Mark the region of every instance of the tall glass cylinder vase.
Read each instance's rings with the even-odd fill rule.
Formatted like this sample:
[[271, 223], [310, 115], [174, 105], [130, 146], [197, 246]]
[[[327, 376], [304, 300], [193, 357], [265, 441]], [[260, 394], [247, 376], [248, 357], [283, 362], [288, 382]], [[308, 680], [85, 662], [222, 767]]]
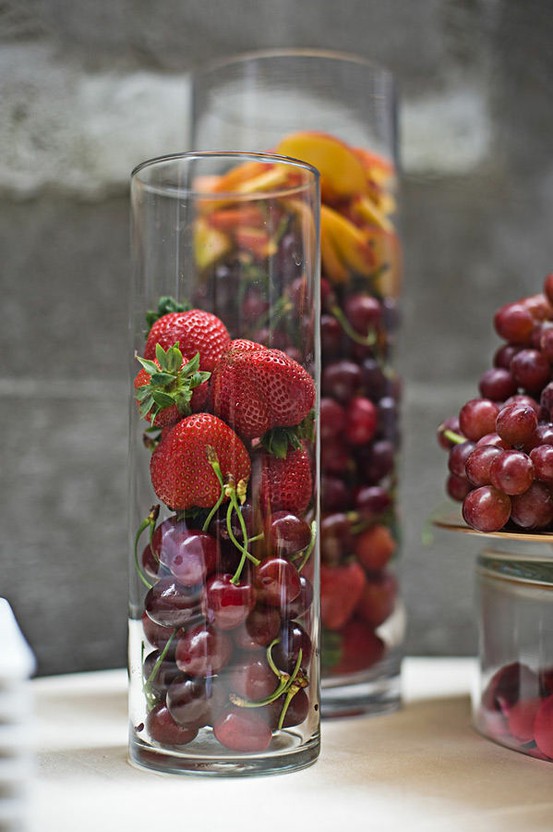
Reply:
[[274, 773], [302, 768], [316, 761], [319, 750], [318, 404], [319, 354], [319, 176], [309, 165], [265, 154], [189, 153], [147, 161], [134, 170], [131, 183], [133, 280], [131, 311], [130, 550], [129, 666], [130, 670], [130, 760], [139, 766], [164, 772], [243, 775]]
[[388, 72], [357, 56], [307, 50], [247, 54], [200, 69], [192, 78], [191, 147], [272, 150], [310, 162], [321, 174], [321, 306], [322, 374], [321, 423], [321, 553], [322, 697], [323, 717], [392, 710], [399, 704], [399, 678], [405, 614], [399, 591], [398, 455], [400, 443], [399, 412], [400, 382], [395, 367], [401, 270], [401, 256], [398, 229], [396, 102], [393, 79]]

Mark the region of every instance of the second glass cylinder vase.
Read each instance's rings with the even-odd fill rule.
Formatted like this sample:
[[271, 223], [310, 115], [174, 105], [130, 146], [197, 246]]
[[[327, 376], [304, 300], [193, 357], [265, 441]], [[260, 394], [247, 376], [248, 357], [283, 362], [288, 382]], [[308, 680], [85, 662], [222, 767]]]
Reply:
[[131, 323], [133, 342], [130, 464], [130, 759], [139, 766], [163, 772], [244, 775], [290, 771], [314, 763], [319, 751], [319, 682], [318, 463], [317, 426], [319, 362], [319, 309], [318, 260], [319, 198], [318, 173], [310, 166], [263, 154], [191, 153], [151, 160], [136, 168], [131, 179], [133, 288]]
[[389, 72], [357, 56], [311, 50], [250, 53], [196, 71], [192, 79], [192, 148], [274, 151], [310, 162], [321, 174], [321, 341], [322, 345], [321, 452], [321, 541], [322, 699], [323, 717], [394, 710], [400, 702], [400, 667], [405, 617], [399, 589], [398, 455], [400, 442], [399, 412], [400, 384], [395, 367], [401, 259], [397, 222], [396, 104], [393, 80]]

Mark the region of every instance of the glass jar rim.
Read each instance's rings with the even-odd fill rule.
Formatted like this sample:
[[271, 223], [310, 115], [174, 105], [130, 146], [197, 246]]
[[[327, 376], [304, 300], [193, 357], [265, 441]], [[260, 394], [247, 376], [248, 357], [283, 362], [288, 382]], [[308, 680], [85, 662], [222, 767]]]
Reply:
[[553, 590], [553, 562], [545, 557], [537, 555], [525, 557], [515, 553], [507, 553], [491, 550], [486, 550], [477, 558], [476, 569], [478, 574], [484, 577], [526, 585], [534, 585], [542, 589]]
[[[153, 192], [159, 191], [167, 195], [182, 197], [189, 195], [202, 199], [222, 199], [258, 200], [262, 198], [289, 197], [303, 192], [314, 186], [319, 188], [320, 174], [317, 168], [302, 160], [270, 152], [217, 150], [194, 150], [162, 155], [145, 160], [137, 165], [131, 172], [131, 182], [138, 182], [143, 188]], [[271, 189], [246, 193], [234, 190], [215, 192], [206, 189], [178, 186], [174, 183], [170, 186], [159, 187], [149, 182], [140, 175], [144, 172], [179, 163], [225, 159], [235, 162], [258, 162], [262, 164], [280, 164], [294, 169], [303, 171], [313, 178], [311, 182], [282, 187], [275, 186]]]
[[358, 54], [339, 50], [297, 47], [299, 48], [282, 48], [262, 49], [230, 54], [224, 57], [215, 59], [193, 69], [192, 75], [198, 77], [211, 74], [227, 66], [235, 66], [256, 60], [287, 58], [315, 58], [326, 61], [346, 64], [357, 65], [378, 74], [394, 87], [395, 83], [393, 73], [384, 65]]

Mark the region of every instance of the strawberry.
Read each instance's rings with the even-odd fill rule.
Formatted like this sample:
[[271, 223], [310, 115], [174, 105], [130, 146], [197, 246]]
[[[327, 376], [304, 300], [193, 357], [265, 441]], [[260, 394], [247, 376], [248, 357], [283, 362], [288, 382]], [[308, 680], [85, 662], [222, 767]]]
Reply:
[[323, 646], [323, 654], [321, 658], [326, 671], [334, 675], [348, 674], [366, 670], [378, 663], [383, 657], [386, 649], [383, 640], [364, 622], [353, 617], [340, 632], [327, 633], [324, 642], [332, 647], [331, 651]]
[[156, 357], [154, 361], [138, 358], [142, 366], [134, 380], [135, 394], [139, 408], [140, 415], [157, 427], [166, 427], [174, 424], [193, 410], [201, 409], [206, 402], [208, 391], [206, 382], [210, 374], [199, 370], [199, 354], [189, 361], [183, 357], [181, 351], [175, 346], [165, 351], [161, 345], [156, 344]]
[[230, 348], [219, 361], [213, 371], [211, 383], [212, 406], [215, 413], [226, 422], [230, 423], [239, 434], [246, 439], [258, 438], [274, 427], [296, 426], [307, 417], [314, 405], [315, 391], [313, 379], [301, 365], [281, 350], [268, 348], [251, 341], [238, 340], [232, 342]]
[[331, 630], [341, 629], [350, 619], [362, 595], [366, 582], [366, 577], [363, 569], [357, 562], [353, 561], [347, 564], [334, 567], [326, 566], [322, 564], [320, 569], [321, 619], [323, 626]]
[[221, 496], [221, 486], [208, 457], [212, 449], [217, 457], [225, 482], [232, 480], [237, 486], [240, 481], [247, 483], [250, 475], [251, 464], [249, 455], [241, 440], [231, 428], [215, 416], [206, 412], [187, 416], [166, 432], [152, 454], [150, 469], [152, 485], [158, 498], [173, 510], [179, 511], [194, 507], [211, 508]]
[[356, 611], [359, 616], [374, 628], [379, 626], [393, 613], [397, 591], [397, 580], [393, 573], [383, 569], [379, 574], [373, 575], [366, 581], [357, 605]]
[[165, 350], [176, 344], [184, 355], [191, 355], [200, 354], [199, 370], [212, 371], [216, 363], [228, 348], [231, 340], [228, 332], [222, 321], [216, 316], [211, 313], [197, 309], [192, 310], [171, 312], [157, 319], [153, 324], [148, 335], [144, 352], [144, 357], [151, 361], [155, 356], [156, 344], [160, 344]]
[[259, 467], [258, 475], [260, 480], [259, 484], [260, 502], [266, 514], [284, 510], [299, 516], [303, 515], [309, 506], [312, 497], [313, 483], [311, 462], [308, 454], [304, 447], [293, 450], [289, 450], [285, 458], [279, 458], [265, 451], [261, 451], [256, 460]]

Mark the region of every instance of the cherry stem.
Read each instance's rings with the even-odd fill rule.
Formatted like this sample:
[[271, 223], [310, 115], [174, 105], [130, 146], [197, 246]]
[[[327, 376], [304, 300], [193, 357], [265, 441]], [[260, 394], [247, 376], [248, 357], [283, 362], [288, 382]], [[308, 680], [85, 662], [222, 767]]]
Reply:
[[222, 504], [225, 497], [225, 488], [223, 476], [215, 450], [211, 446], [207, 446], [207, 452], [208, 460], [219, 482], [221, 489], [219, 497], [215, 504], [213, 506], [203, 524], [202, 531], [206, 532], [207, 531], [212, 520]]
[[[247, 528], [239, 506], [236, 495], [236, 491], [233, 486], [227, 486], [227, 492], [230, 499], [229, 505], [227, 511], [227, 530], [231, 541], [242, 553], [241, 559], [236, 571], [230, 582], [235, 585], [239, 582], [241, 574], [245, 564], [246, 559], [248, 559], [257, 566], [260, 564], [260, 560], [253, 556], [248, 549], [248, 539]], [[243, 545], [235, 537], [232, 527], [232, 515], [233, 511], [237, 514], [243, 537]]]
[[283, 694], [288, 694], [292, 687], [295, 688], [291, 695], [287, 696], [279, 720], [279, 729], [281, 728], [284, 717], [290, 701], [295, 694], [300, 689], [307, 686], [307, 682], [303, 676], [298, 680], [298, 675], [300, 671], [303, 653], [300, 647], [292, 675], [277, 669], [272, 659], [271, 652], [274, 645], [281, 640], [276, 638], [269, 646], [267, 650], [267, 658], [271, 668], [279, 678], [279, 683], [273, 692], [263, 699], [257, 700], [249, 700], [231, 692], [229, 696], [230, 701], [234, 704], [240, 707], [252, 708], [261, 707], [270, 704], [275, 701]]
[[461, 435], [454, 431], [449, 429], [444, 431], [443, 436], [451, 442], [455, 444], [461, 444], [467, 441], [466, 437]]
[[[221, 494], [209, 513], [201, 529], [206, 532], [210, 523], [226, 497], [230, 500], [226, 515], [226, 522], [229, 539], [242, 554], [241, 560], [230, 582], [236, 585], [239, 580], [247, 558], [257, 566], [261, 562], [247, 550], [248, 542], [247, 528], [238, 503], [237, 490], [233, 482], [225, 483], [215, 449], [211, 446], [206, 446], [208, 460], [221, 486]], [[243, 545], [238, 541], [232, 529], [232, 512], [236, 512], [244, 540]], [[241, 479], [237, 485], [241, 496], [245, 497], [246, 483]]]
[[175, 629], [164, 646], [149, 675], [144, 686], [144, 690], [147, 695], [152, 695], [150, 690], [151, 684], [155, 678], [168, 652], [170, 646], [176, 635], [177, 629]]
[[139, 577], [147, 589], [151, 589], [153, 585], [146, 577], [139, 563], [138, 550], [138, 544], [141, 536], [145, 529], [150, 528], [150, 544], [152, 539], [153, 533], [160, 509], [159, 505], [155, 505], [151, 509], [148, 515], [141, 523], [135, 536], [134, 547], [134, 556], [137, 573]]
[[341, 309], [338, 305], [333, 305], [330, 309], [331, 313], [335, 316], [344, 331], [354, 342], [364, 346], [373, 346], [376, 342], [376, 335], [374, 329], [370, 329], [365, 336], [361, 335], [354, 329]]
[[317, 524], [315, 520], [311, 524], [311, 538], [309, 543], [305, 550], [301, 562], [297, 568], [297, 570], [300, 574], [303, 569], [307, 563], [313, 551], [315, 545], [317, 532]]

